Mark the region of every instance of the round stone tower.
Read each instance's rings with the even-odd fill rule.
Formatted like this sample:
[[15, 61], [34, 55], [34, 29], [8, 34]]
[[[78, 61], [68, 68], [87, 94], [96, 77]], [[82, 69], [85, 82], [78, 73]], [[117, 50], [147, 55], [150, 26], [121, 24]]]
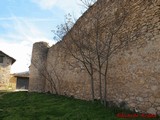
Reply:
[[31, 65], [29, 69], [30, 71], [29, 89], [30, 92], [44, 92], [45, 90], [46, 76], [45, 78], [46, 64], [47, 56], [49, 47], [48, 43], [44, 42], [36, 42], [38, 43], [34, 43], [33, 46], [32, 52]]

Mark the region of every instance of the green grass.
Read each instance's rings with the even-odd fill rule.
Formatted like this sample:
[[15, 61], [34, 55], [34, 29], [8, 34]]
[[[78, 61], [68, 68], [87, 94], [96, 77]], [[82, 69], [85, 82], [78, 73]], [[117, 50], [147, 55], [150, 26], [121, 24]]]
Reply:
[[[118, 113], [123, 113], [121, 112], [127, 113], [131, 113], [128, 111], [123, 111], [117, 108], [105, 108], [98, 102], [93, 103], [88, 101], [78, 100], [75, 99], [62, 96], [53, 95], [49, 94], [35, 93], [21, 92], [18, 92], [14, 93], [7, 93], [3, 95], [0, 93], [1, 97], [0, 98], [0, 120], [127, 120], [123, 118], [117, 118], [116, 115]], [[146, 120], [146, 119], [141, 118], [137, 118], [135, 119], [131, 118], [128, 120]], [[147, 118], [147, 120], [156, 120], [157, 119], [151, 119]]]

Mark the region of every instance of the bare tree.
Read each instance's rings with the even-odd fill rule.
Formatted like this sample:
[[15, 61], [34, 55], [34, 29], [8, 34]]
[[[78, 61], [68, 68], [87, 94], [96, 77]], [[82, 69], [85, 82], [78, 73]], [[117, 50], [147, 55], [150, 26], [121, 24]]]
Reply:
[[[38, 66], [40, 65], [36, 63], [38, 62], [36, 61], [33, 62], [32, 60], [31, 64], [36, 68], [40, 75], [40, 77], [42, 77], [46, 82], [44, 83], [48, 82], [49, 83], [51, 92], [54, 93], [55, 90], [55, 94], [59, 94], [58, 93], [55, 81], [51, 74], [53, 73], [48, 72], [47, 67], [44, 65], [40, 70]], [[54, 70], [53, 71], [54, 73]]]
[[[94, 7], [94, 13], [93, 11], [90, 18], [83, 16], [83, 22], [79, 21], [79, 25], [75, 24], [71, 29], [68, 24], [68, 23], [63, 24], [59, 30], [64, 30], [67, 35], [63, 36], [59, 35], [61, 39], [62, 38], [66, 38], [62, 41], [64, 42], [64, 46], [63, 46], [67, 52], [68, 55], [70, 55], [82, 63], [86, 70], [90, 78], [91, 90], [92, 100], [94, 100], [95, 93], [94, 90], [94, 81], [97, 80], [93, 77], [98, 74], [99, 88], [99, 96], [102, 104], [103, 103], [106, 107], [107, 95], [107, 83], [108, 77], [109, 65], [111, 58], [115, 55], [120, 51], [128, 46], [134, 42], [136, 42], [141, 34], [141, 30], [137, 24], [137, 28], [133, 31], [127, 30], [126, 25], [126, 19], [135, 11], [131, 11], [130, 6], [130, 1], [126, 1], [125, 5], [123, 1], [118, 1], [116, 5], [117, 9], [113, 15], [113, 9], [111, 6], [107, 6], [107, 10], [108, 14], [105, 16], [101, 13], [103, 10], [105, 4], [105, 0], [99, 0]], [[89, 0], [86, 0], [82, 2], [86, 5], [88, 5]], [[84, 18], [87, 22], [85, 24]], [[127, 31], [122, 31], [125, 30]]]
[[[94, 93], [94, 78], [93, 59], [95, 59], [92, 52], [92, 47], [87, 45], [91, 44], [92, 40], [91, 42], [89, 38], [89, 40], [88, 41], [86, 36], [88, 36], [86, 32], [82, 29], [77, 27], [76, 32], [74, 32], [74, 36], [70, 31], [74, 22], [70, 22], [72, 16], [68, 16], [65, 24], [60, 24], [62, 25], [58, 26], [58, 30], [56, 31], [54, 31], [54, 33], [58, 39], [63, 39], [64, 36], [60, 33], [63, 33], [68, 34], [70, 40], [68, 41], [63, 41], [64, 43], [62, 47], [63, 47], [64, 50], [65, 48], [66, 54], [71, 56], [80, 62], [83, 66], [87, 72], [90, 78], [91, 90], [92, 101], [94, 101], [95, 98]], [[69, 65], [71, 65], [72, 66], [70, 62]], [[79, 34], [82, 33], [84, 34]], [[81, 39], [82, 38], [84, 39]]]

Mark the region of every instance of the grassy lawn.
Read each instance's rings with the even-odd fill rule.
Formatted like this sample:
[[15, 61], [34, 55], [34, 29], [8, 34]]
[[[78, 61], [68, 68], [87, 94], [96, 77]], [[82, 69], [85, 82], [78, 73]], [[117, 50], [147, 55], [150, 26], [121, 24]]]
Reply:
[[[116, 117], [117, 112], [118, 113], [122, 113], [122, 110], [110, 108], [105, 108], [97, 102], [93, 103], [89, 102], [66, 97], [48, 94], [36, 93], [21, 92], [18, 92], [14, 93], [7, 93], [3, 95], [2, 94], [4, 93], [0, 93], [0, 120], [128, 120], [156, 120], [160, 118], [147, 118], [145, 119], [141, 117], [142, 118], [120, 118]], [[123, 113], [129, 113], [124, 111], [123, 111]]]

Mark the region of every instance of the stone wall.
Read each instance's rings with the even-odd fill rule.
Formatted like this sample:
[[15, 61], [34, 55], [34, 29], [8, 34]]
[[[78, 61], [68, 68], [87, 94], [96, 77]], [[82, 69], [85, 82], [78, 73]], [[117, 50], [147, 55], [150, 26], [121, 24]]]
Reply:
[[[98, 13], [104, 16], [100, 18], [102, 26], [112, 27], [110, 23], [117, 20], [117, 13], [120, 17], [122, 9], [120, 5], [122, 5], [129, 14], [126, 19], [120, 30], [115, 37], [115, 40], [128, 35], [129, 37], [134, 36], [133, 40], [134, 39], [138, 40], [132, 44], [128, 45], [128, 47], [120, 50], [111, 58], [109, 66], [109, 75], [107, 83], [107, 101], [113, 101], [116, 103], [126, 102], [130, 108], [135, 108], [141, 111], [141, 112], [156, 113], [160, 114], [160, 77], [159, 73], [160, 69], [160, 17], [160, 0], [121, 0], [123, 1], [115, 0], [99, 0], [96, 4], [89, 8], [89, 10], [83, 14], [70, 31], [72, 34], [78, 28], [88, 29], [88, 32], [91, 28], [91, 20], [97, 13], [95, 12], [98, 7]], [[91, 99], [89, 79], [87, 73], [80, 63], [70, 56], [66, 54], [63, 48], [64, 41], [66, 41], [70, 38], [68, 34], [62, 39], [64, 40], [60, 42], [48, 49], [47, 45], [45, 45], [39, 49], [37, 46], [39, 44], [45, 44], [43, 43], [38, 43], [34, 44], [32, 55], [32, 60], [36, 58], [40, 63], [39, 69], [45, 68], [41, 64], [44, 62], [45, 67], [51, 74], [52, 78], [56, 80], [56, 86], [58, 90], [59, 94], [67, 95], [86, 100]], [[31, 64], [30, 73], [30, 85], [29, 87], [30, 91], [50, 91], [50, 83], [43, 79], [37, 71], [37, 68], [34, 68]], [[98, 80], [95, 84], [95, 97], [99, 100], [98, 85]], [[103, 28], [99, 31], [103, 33]], [[97, 4], [101, 2], [104, 4]], [[58, 76], [58, 78], [54, 76]]]
[[12, 60], [8, 57], [6, 56], [4, 56], [3, 61], [3, 63], [0, 63], [0, 90], [4, 90], [8, 89], [9, 82], [10, 76], [10, 72]]
[[48, 51], [48, 47], [49, 47], [47, 43], [41, 42], [37, 43], [36, 42], [33, 46], [32, 57], [31, 61], [31, 65], [29, 69], [31, 74], [30, 74], [29, 78], [30, 76], [29, 85], [29, 89], [30, 91], [43, 92], [45, 91], [45, 78], [43, 72], [45, 71], [44, 67], [45, 69], [45, 64], [47, 56]]
[[8, 89], [11, 90], [16, 90], [17, 77], [16, 77], [12, 74], [11, 73], [11, 77], [10, 77]]

